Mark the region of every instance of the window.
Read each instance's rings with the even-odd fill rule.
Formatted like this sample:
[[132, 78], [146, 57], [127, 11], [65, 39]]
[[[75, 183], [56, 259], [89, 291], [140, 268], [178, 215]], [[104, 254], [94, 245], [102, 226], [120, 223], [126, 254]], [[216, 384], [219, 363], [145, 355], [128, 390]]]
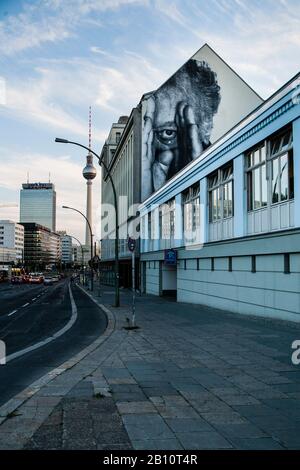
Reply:
[[199, 182], [185, 190], [182, 195], [183, 213], [183, 217], [184, 237], [189, 241], [196, 241], [196, 232], [200, 225], [200, 186]]
[[265, 142], [253, 150], [246, 156], [247, 168], [247, 183], [248, 205], [248, 211], [259, 209], [267, 205], [267, 190], [266, 167], [266, 151]]
[[215, 222], [222, 219], [228, 218], [233, 216], [233, 164], [231, 161], [230, 163], [219, 169], [208, 177], [209, 203], [209, 222]]
[[174, 239], [175, 233], [175, 199], [172, 199], [160, 207], [160, 228], [161, 238], [164, 239]]
[[147, 218], [148, 216], [148, 239], [151, 239], [151, 234], [152, 236], [151, 231], [151, 212], [149, 212]]
[[294, 198], [294, 173], [293, 162], [292, 139], [292, 129], [289, 128], [282, 131], [269, 140], [262, 143], [252, 150], [246, 156], [247, 187], [248, 207], [248, 211], [253, 211], [265, 207], [269, 204], [277, 204]]
[[120, 141], [121, 137], [121, 133], [120, 132], [116, 132], [116, 143], [118, 144]]
[[274, 204], [286, 201], [294, 198], [294, 185], [293, 162], [292, 139], [292, 130], [288, 129], [283, 133], [277, 136], [270, 141], [271, 180], [271, 204]]

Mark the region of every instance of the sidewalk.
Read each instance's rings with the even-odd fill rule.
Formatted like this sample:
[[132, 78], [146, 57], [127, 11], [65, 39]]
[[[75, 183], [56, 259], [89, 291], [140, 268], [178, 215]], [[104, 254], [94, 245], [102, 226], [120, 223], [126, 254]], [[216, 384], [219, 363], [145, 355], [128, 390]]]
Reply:
[[108, 307], [109, 325], [104, 337], [75, 359], [52, 373], [52, 377], [42, 380], [14, 400], [16, 410], [12, 412], [12, 403], [0, 409], [0, 449], [149, 449], [300, 449], [300, 366], [291, 365], [292, 342], [300, 337], [300, 325], [246, 317], [204, 307], [178, 303], [153, 296], [137, 297], [136, 321], [140, 329], [129, 331], [124, 329], [130, 316], [131, 293], [123, 291], [121, 295], [122, 308], [113, 309], [113, 291], [105, 287], [102, 297], [95, 296], [96, 301]]

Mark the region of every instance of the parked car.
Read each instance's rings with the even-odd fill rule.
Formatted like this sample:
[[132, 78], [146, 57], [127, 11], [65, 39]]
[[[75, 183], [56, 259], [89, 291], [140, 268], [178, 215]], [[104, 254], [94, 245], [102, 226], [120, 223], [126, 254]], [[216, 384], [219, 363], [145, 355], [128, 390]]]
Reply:
[[53, 277], [51, 276], [45, 276], [44, 279], [44, 285], [53, 285]]
[[14, 284], [21, 284], [23, 283], [23, 279], [22, 276], [13, 276], [11, 279], [11, 283]]
[[44, 278], [42, 274], [40, 273], [30, 273], [29, 276], [29, 283], [32, 284], [39, 284], [43, 283]]

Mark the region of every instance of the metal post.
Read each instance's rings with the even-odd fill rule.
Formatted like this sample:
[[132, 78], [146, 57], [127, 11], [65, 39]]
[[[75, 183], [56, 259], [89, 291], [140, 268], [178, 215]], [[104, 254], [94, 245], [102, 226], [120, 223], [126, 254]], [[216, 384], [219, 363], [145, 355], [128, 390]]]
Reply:
[[135, 253], [136, 252], [132, 251], [132, 325], [130, 326], [135, 327]]
[[90, 234], [91, 236], [91, 267], [90, 265], [91, 273], [91, 291], [93, 291], [94, 283], [94, 279], [93, 262], [93, 237], [92, 230]]

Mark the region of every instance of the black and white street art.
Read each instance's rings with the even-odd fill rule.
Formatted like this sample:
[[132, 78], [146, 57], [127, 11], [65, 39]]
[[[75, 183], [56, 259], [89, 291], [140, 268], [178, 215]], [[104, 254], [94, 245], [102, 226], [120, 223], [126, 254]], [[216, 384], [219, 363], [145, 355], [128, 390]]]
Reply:
[[146, 109], [144, 114], [143, 131], [142, 172], [142, 200], [144, 200], [190, 162], [199, 156], [210, 144], [210, 138], [213, 127], [213, 119], [218, 110], [221, 98], [221, 90], [218, 84], [217, 75], [205, 61], [190, 59], [184, 66], [156, 91], [150, 94], [146, 101]]

